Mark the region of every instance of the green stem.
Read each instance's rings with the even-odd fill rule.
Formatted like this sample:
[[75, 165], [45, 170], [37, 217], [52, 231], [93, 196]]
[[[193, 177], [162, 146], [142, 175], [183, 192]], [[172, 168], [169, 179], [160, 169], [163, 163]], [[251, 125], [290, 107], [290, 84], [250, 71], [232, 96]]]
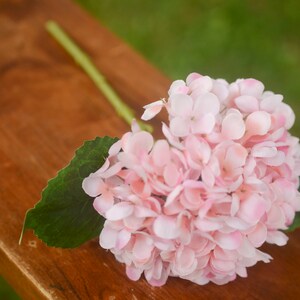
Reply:
[[[107, 82], [105, 78], [93, 63], [88, 55], [78, 47], [75, 43], [67, 34], [56, 22], [52, 21], [48, 21], [46, 24], [46, 29], [53, 37], [66, 51], [86, 73], [95, 84], [106, 97], [120, 117], [122, 117], [130, 126], [132, 121], [135, 117], [134, 112], [130, 107], [123, 102], [119, 96]], [[138, 122], [142, 130], [146, 130], [150, 132], [153, 130], [152, 126], [143, 122], [139, 121]]]

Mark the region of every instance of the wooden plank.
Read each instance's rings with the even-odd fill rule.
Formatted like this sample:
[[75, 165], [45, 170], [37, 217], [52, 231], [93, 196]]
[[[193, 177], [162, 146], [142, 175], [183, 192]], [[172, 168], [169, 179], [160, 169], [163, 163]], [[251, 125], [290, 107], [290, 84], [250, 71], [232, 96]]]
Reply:
[[143, 278], [135, 283], [126, 278], [124, 266], [115, 261], [113, 255], [100, 248], [96, 239], [77, 249], [67, 250], [48, 248], [35, 238], [30, 231], [25, 234], [22, 246], [17, 245], [25, 211], [34, 205], [47, 181], [51, 177], [70, 160], [75, 150], [84, 140], [104, 135], [119, 136], [129, 128], [116, 116], [112, 109], [92, 83], [45, 31], [43, 27], [46, 20], [51, 19], [57, 20], [90, 55], [122, 97], [141, 114], [141, 105], [165, 96], [169, 84], [169, 80], [126, 45], [69, 0], [0, 0], [0, 193], [1, 207], [0, 230], [0, 272], [24, 299], [221, 299], [293, 299], [300, 298], [299, 272], [300, 266], [300, 231], [293, 233], [287, 247], [267, 246], [262, 248], [274, 257], [274, 261], [269, 264], [260, 263], [249, 270], [249, 279], [239, 279], [224, 286], [209, 285], [200, 286], [172, 277], [164, 287], [156, 288], [149, 286]]

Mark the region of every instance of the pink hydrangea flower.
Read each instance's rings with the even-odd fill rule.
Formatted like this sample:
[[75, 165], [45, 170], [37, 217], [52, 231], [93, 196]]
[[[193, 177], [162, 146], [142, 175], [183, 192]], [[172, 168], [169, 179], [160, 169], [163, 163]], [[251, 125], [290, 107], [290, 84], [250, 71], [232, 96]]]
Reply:
[[201, 285], [211, 282], [224, 284], [235, 279], [237, 275], [247, 277], [247, 268], [260, 261], [269, 262], [272, 257], [258, 249], [265, 242], [281, 246], [286, 244], [288, 238], [282, 231], [292, 223], [296, 211], [300, 210], [299, 182], [300, 168], [300, 149], [299, 140], [286, 131], [291, 128], [295, 119], [292, 109], [282, 101], [282, 96], [264, 90], [264, 84], [254, 79], [240, 79], [230, 84], [221, 79], [215, 79], [192, 72], [185, 81], [181, 80], [174, 81], [169, 90], [169, 98], [157, 101], [146, 106], [142, 119], [149, 120], [165, 108], [169, 116], [169, 125], [163, 124], [165, 139], [155, 140], [151, 134], [140, 130], [134, 122], [132, 132], [127, 133], [111, 147], [108, 158], [103, 166], [84, 180], [83, 188], [87, 194], [95, 198], [94, 207], [106, 220], [100, 236], [100, 245], [114, 254], [117, 260], [125, 264], [128, 277], [137, 281], [143, 273], [148, 282], [154, 286], [162, 286], [169, 276], [181, 277]]

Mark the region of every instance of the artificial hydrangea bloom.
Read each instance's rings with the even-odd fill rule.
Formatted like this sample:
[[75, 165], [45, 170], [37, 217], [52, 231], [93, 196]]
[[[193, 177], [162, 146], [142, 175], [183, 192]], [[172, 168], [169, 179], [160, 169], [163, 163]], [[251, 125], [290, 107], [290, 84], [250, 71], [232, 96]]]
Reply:
[[254, 79], [240, 79], [230, 84], [221, 79], [215, 80], [192, 72], [185, 81], [177, 79], [170, 87], [168, 100], [160, 100], [146, 106], [142, 118], [149, 121], [165, 107], [169, 116], [169, 125], [163, 124], [165, 139], [155, 140], [150, 133], [142, 131], [134, 124], [132, 131], [127, 133], [111, 147], [105, 164], [83, 181], [83, 188], [88, 195], [95, 197], [94, 207], [106, 220], [100, 236], [100, 245], [114, 254], [118, 261], [126, 264], [126, 273], [131, 280], [138, 280], [142, 273], [152, 286], [162, 286], [169, 276], [179, 277], [202, 285], [211, 281], [217, 284], [224, 284], [235, 279], [237, 275], [247, 277], [247, 267], [255, 265], [258, 261], [269, 262], [271, 257], [258, 249], [265, 242], [281, 246], [286, 244], [288, 238], [283, 232], [292, 222], [296, 211], [300, 210], [300, 199], [298, 190], [300, 170], [300, 151], [299, 140], [288, 133], [295, 119], [292, 109], [282, 101], [282, 96], [264, 90], [264, 84]]

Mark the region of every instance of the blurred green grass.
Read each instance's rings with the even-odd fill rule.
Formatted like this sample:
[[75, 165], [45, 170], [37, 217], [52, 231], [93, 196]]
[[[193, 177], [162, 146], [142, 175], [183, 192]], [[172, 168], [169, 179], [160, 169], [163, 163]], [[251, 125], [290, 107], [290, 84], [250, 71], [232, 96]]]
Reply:
[[14, 292], [14, 291], [0, 275], [0, 299], [3, 300], [20, 300], [19, 296]]
[[[158, 1], [148, 0], [114, 0], [75, 0], [79, 3], [104, 24], [130, 44], [172, 79], [185, 78], [188, 73], [195, 71], [216, 78], [224, 78], [230, 81], [240, 78], [253, 77], [263, 81], [267, 89], [285, 95], [285, 101], [289, 103], [300, 118], [300, 86], [298, 82], [300, 75], [300, 0], [269, 0], [251, 1], [229, 0], [225, 1], [217, 0], [206, 1], [202, 0], [162, 0]], [[300, 122], [294, 125], [293, 133], [300, 133]]]
[[[300, 0], [262, 0], [258, 1], [222, 0], [162, 0], [158, 1], [148, 0], [141, 1], [137, 0], [75, 0], [105, 25], [130, 44], [172, 79], [185, 78], [188, 73], [194, 71], [209, 75], [215, 78], [220, 77], [231, 81], [237, 78], [254, 77], [264, 82], [267, 89], [284, 95], [286, 100], [294, 109], [298, 118], [300, 118], [300, 36], [299, 32], [300, 24]], [[0, 276], [0, 299], [18, 299]], [[292, 133], [300, 135], [300, 122], [296, 122]], [[85, 25], [77, 23], [80, 27]]]

